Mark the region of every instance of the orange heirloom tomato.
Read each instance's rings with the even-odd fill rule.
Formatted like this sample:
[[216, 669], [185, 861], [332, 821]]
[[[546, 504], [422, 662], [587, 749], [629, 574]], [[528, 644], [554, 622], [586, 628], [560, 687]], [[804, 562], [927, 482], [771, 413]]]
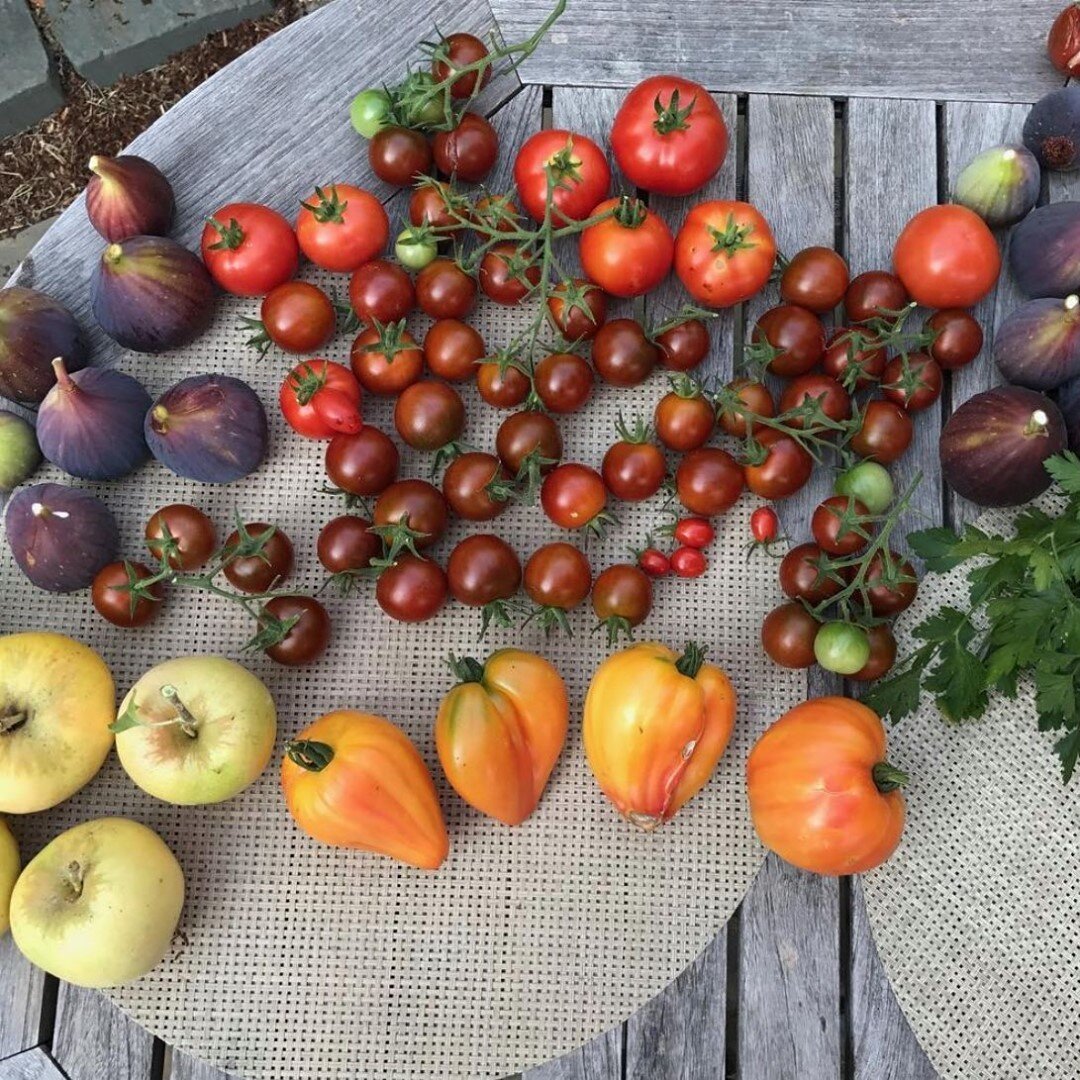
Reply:
[[535, 809], [566, 739], [568, 724], [568, 702], [564, 682], [554, 667], [542, 657], [513, 648], [495, 651], [482, 667], [474, 658], [452, 659], [452, 667], [461, 680], [443, 700], [435, 723], [437, 753], [451, 785], [466, 802], [483, 813], [511, 826], [522, 823]]
[[791, 864], [816, 873], [835, 876], [864, 872], [884, 862], [897, 847], [904, 827], [905, 803], [900, 787], [908, 780], [905, 774], [885, 762], [886, 735], [879, 717], [865, 705], [844, 697], [823, 697], [803, 702], [772, 724], [756, 743], [747, 761], [748, 796], [754, 825], [763, 843]]
[[438, 869], [448, 854], [448, 838], [431, 775], [415, 746], [399, 728], [383, 718], [350, 710], [339, 710], [321, 717], [287, 745], [282, 767], [282, 785], [288, 809], [301, 828], [316, 840], [332, 845], [376, 852], [423, 869]]
[[589, 764], [603, 792], [634, 825], [649, 831], [670, 818], [707, 783], [727, 745], [735, 719], [736, 695], [727, 675], [715, 666], [704, 663], [704, 650], [690, 643], [682, 656], [658, 643], [640, 643], [610, 656], [596, 671], [586, 697], [583, 727], [584, 746]]

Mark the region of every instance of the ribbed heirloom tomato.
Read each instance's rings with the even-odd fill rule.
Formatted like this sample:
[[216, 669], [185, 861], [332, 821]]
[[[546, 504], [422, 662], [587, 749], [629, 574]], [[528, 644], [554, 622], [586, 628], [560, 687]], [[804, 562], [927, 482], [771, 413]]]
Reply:
[[385, 247], [389, 234], [389, 220], [380, 200], [365, 190], [346, 184], [334, 184], [324, 188], [316, 188], [314, 193], [302, 202], [296, 223], [296, 232], [301, 251], [316, 265], [326, 270], [350, 272], [374, 257]]
[[769, 225], [757, 209], [743, 201], [713, 200], [698, 204], [690, 210], [676, 238], [674, 264], [677, 275], [693, 298], [706, 306], [725, 308], [748, 299], [761, 290], [767, 282], [774, 266], [777, 252], [776, 243]]
[[537, 132], [522, 145], [514, 164], [514, 180], [523, 208], [537, 221], [542, 221], [545, 215], [548, 183], [547, 176], [549, 167], [554, 183], [552, 221], [557, 226], [565, 225], [568, 220], [584, 220], [608, 192], [611, 179], [610, 168], [604, 151], [590, 138], [564, 129], [550, 129]]
[[699, 189], [720, 169], [728, 149], [728, 130], [720, 109], [704, 87], [694, 82], [672, 75], [658, 75], [640, 82], [625, 98], [616, 115], [611, 135], [612, 148], [620, 169], [632, 184], [647, 191], [674, 196], [687, 195]]
[[290, 280], [296, 273], [299, 257], [299, 248], [295, 232], [285, 218], [268, 207], [252, 203], [231, 203], [221, 208], [207, 220], [201, 239], [202, 258], [215, 282], [228, 292], [242, 296], [259, 296]]
[[612, 216], [584, 230], [579, 237], [579, 251], [582, 267], [589, 279], [609, 294], [620, 297], [636, 297], [650, 291], [662, 282], [670, 270], [674, 255], [674, 240], [666, 223], [638, 199], [624, 196], [599, 203], [588, 216], [593, 217], [612, 211]]
[[878, 716], [861, 703], [842, 697], [824, 697], [803, 702], [777, 721], [762, 735], [750, 753], [746, 768], [748, 794], [754, 826], [764, 845], [792, 864], [811, 872], [833, 876], [865, 872], [887, 860], [899, 843], [905, 821], [905, 803], [901, 788], [908, 777], [886, 762], [886, 734]]
[[536, 808], [566, 739], [569, 709], [565, 686], [556, 669], [545, 658], [517, 649], [503, 649], [492, 654], [483, 666], [471, 657], [452, 661], [453, 671], [460, 681], [441, 702], [435, 724], [435, 742], [440, 761], [453, 789], [473, 808], [510, 826], [521, 824]]

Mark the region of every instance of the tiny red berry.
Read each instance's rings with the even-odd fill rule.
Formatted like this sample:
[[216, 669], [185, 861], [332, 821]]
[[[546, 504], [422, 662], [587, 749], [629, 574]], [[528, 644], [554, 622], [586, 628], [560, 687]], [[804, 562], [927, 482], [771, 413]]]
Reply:
[[683, 546], [699, 549], [707, 547], [715, 538], [715, 530], [707, 519], [700, 517], [691, 517], [680, 520], [676, 525], [673, 531], [674, 539]]
[[776, 539], [779, 534], [779, 519], [772, 507], [765, 506], [757, 509], [752, 513], [750, 521], [751, 532], [754, 540], [760, 543], [768, 543]]
[[685, 546], [677, 549], [672, 553], [670, 560], [671, 569], [677, 576], [685, 578], [694, 578], [699, 577], [707, 570], [708, 562], [705, 556], [699, 549]]
[[671, 567], [668, 557], [658, 550], [653, 548], [649, 548], [642, 551], [639, 555], [638, 560], [640, 568], [649, 575], [656, 578], [663, 577], [670, 573]]

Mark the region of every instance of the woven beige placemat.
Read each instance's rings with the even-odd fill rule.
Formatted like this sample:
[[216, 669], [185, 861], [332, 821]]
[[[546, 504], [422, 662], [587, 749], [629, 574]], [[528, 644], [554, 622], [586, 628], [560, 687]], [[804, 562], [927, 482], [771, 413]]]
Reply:
[[[909, 771], [908, 819], [901, 847], [887, 864], [863, 878], [866, 901], [878, 950], [902, 1008], [935, 1068], [946, 1080], [1075, 1080], [1080, 1069], [1080, 785], [1063, 786], [1051, 736], [1039, 732], [1030, 686], [1014, 702], [996, 698], [980, 722], [946, 725], [930, 701], [890, 732], [890, 760]], [[928, 577], [900, 630], [901, 655], [912, 647], [911, 628], [945, 603], [966, 609], [965, 567]], [[997, 511], [980, 518], [980, 527], [1010, 535], [1011, 515]]]
[[[175, 809], [138, 793], [112, 757], [98, 779], [61, 809], [13, 823], [26, 850], [34, 849], [64, 827], [101, 814], [129, 814], [159, 831], [183, 863], [189, 891], [175, 953], [145, 979], [110, 996], [163, 1040], [246, 1077], [298, 1080], [498, 1077], [565, 1052], [628, 1016], [657, 993], [705, 947], [736, 907], [763, 858], [744, 803], [743, 762], [756, 733], [805, 694], [803, 677], [774, 669], [759, 649], [760, 619], [779, 598], [774, 560], [745, 558], [749, 497], [720, 524], [705, 579], [663, 582], [645, 635], [680, 647], [691, 636], [732, 676], [740, 701], [735, 737], [712, 782], [669, 826], [645, 836], [622, 821], [600, 795], [582, 757], [579, 710], [590, 675], [607, 651], [587, 607], [571, 616], [575, 638], [544, 640], [539, 630], [497, 631], [478, 646], [479, 613], [452, 605], [431, 623], [405, 627], [383, 617], [368, 587], [349, 598], [329, 598], [335, 634], [327, 656], [309, 669], [283, 670], [260, 656], [244, 660], [267, 681], [279, 705], [282, 742], [324, 711], [348, 705], [385, 715], [406, 728], [434, 770], [451, 837], [451, 855], [440, 873], [424, 874], [372, 856], [319, 846], [298, 833], [281, 803], [275, 766], [243, 796], [215, 808]], [[480, 653], [512, 642], [550, 656], [568, 682], [572, 706], [571, 737], [537, 814], [513, 831], [480, 816], [450, 792], [436, 764], [431, 729], [438, 702], [452, 682], [443, 662], [447, 652]], [[289, 361], [278, 352], [261, 359], [241, 345], [240, 314], [255, 315], [255, 304], [223, 299], [212, 331], [187, 350], [160, 357], [125, 356], [121, 366], [156, 392], [198, 371], [236, 374], [252, 383], [267, 405], [272, 431], [271, 455], [256, 475], [224, 488], [181, 481], [153, 462], [127, 481], [95, 487], [117, 514], [128, 556], [139, 556], [143, 523], [157, 505], [193, 501], [225, 527], [235, 514], [279, 524], [296, 543], [300, 586], [315, 587], [323, 580], [313, 552], [319, 526], [342, 510], [340, 502], [321, 492], [323, 445], [288, 432], [276, 409], [277, 390]], [[121, 691], [155, 662], [189, 652], [236, 656], [251, 627], [219, 601], [172, 595], [160, 620], [140, 632], [116, 630], [93, 615], [86, 594], [56, 598], [29, 587], [4, 544], [0, 560], [0, 631], [45, 627], [67, 632], [99, 649], [113, 668]], [[649, 413], [667, 385], [659, 374], [635, 392], [599, 388], [583, 414], [561, 420], [568, 459], [599, 465], [618, 411]], [[641, 507], [617, 506], [622, 523], [605, 542], [585, 542], [596, 569], [620, 560], [661, 520], [660, 497]], [[514, 508], [492, 525], [523, 554], [563, 534], [536, 509]], [[487, 449], [504, 414], [481, 407], [470, 385], [467, 442]], [[509, 341], [515, 314], [483, 302], [471, 319], [492, 346]], [[457, 522], [434, 554], [443, 561], [456, 540], [479, 527]], [[392, 432], [388, 403], [368, 400], [367, 419]], [[405, 453], [402, 475], [425, 475], [428, 465]], [[347, 362], [349, 341], [342, 337], [328, 351], [329, 358]]]

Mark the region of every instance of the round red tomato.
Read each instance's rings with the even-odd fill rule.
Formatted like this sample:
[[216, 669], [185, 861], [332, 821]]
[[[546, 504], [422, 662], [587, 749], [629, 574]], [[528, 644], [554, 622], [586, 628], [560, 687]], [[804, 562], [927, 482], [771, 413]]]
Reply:
[[382, 543], [378, 535], [370, 531], [371, 522], [354, 514], [344, 514], [332, 519], [323, 526], [317, 539], [317, 553], [320, 563], [332, 574], [352, 575], [367, 568], [382, 553]]
[[813, 457], [791, 436], [775, 429], [767, 428], [755, 434], [754, 438], [765, 450], [765, 456], [760, 462], [746, 465], [744, 469], [746, 486], [761, 497], [772, 500], [787, 498], [802, 488], [809, 479], [813, 469]]
[[447, 573], [451, 595], [461, 603], [476, 607], [510, 599], [518, 592], [522, 578], [522, 568], [517, 554], [503, 539], [491, 534], [478, 534], [464, 538], [453, 550], [447, 563]]
[[955, 309], [947, 309], [936, 312], [925, 321], [924, 330], [933, 332], [937, 335], [927, 351], [943, 370], [956, 370], [972, 362], [982, 350], [984, 335], [981, 325], [969, 312]]
[[419, 271], [415, 281], [416, 300], [424, 313], [434, 319], [450, 318], [463, 319], [472, 309], [475, 303], [477, 291], [476, 281], [451, 259], [437, 258]]
[[887, 358], [885, 349], [871, 347], [868, 341], [863, 340], [862, 332], [847, 328], [837, 328], [831, 335], [821, 359], [821, 365], [823, 373], [839, 382], [849, 391], [867, 389], [880, 379], [886, 366]]
[[850, 441], [851, 448], [862, 457], [871, 458], [882, 464], [892, 463], [902, 456], [909, 446], [913, 436], [913, 425], [909, 414], [893, 402], [879, 399], [870, 401], [863, 411], [860, 426]]
[[619, 167], [632, 185], [650, 192], [673, 196], [687, 195], [701, 188], [721, 167], [728, 149], [728, 130], [721, 111], [706, 89], [697, 83], [672, 75], [657, 75], [640, 82], [625, 98], [616, 115], [611, 135], [612, 148]]
[[583, 220], [607, 195], [611, 180], [610, 168], [604, 151], [588, 137], [562, 129], [548, 129], [535, 133], [521, 147], [514, 164], [514, 180], [523, 208], [537, 221], [544, 220], [547, 201], [549, 168], [554, 186], [552, 194], [552, 222], [558, 226], [565, 225], [568, 220]]
[[515, 408], [525, 402], [530, 392], [531, 384], [528, 376], [517, 367], [510, 363], [503, 365], [494, 360], [479, 364], [477, 372], [477, 387], [480, 397], [491, 406], [497, 408]]
[[731, 455], [717, 447], [704, 447], [685, 454], [678, 466], [675, 479], [678, 498], [682, 506], [694, 514], [709, 518], [723, 513], [738, 501], [744, 486], [743, 471]]
[[780, 529], [779, 517], [771, 506], [762, 506], [754, 510], [750, 519], [750, 531], [755, 543], [768, 545], [778, 537]]
[[815, 661], [814, 641], [821, 624], [800, 602], [789, 602], [779, 606], [769, 613], [763, 621], [761, 634], [762, 644], [767, 655], [779, 666], [798, 669], [810, 667]]
[[843, 257], [830, 248], [816, 246], [801, 250], [787, 263], [781, 276], [780, 285], [781, 298], [787, 303], [798, 305], [819, 314], [830, 312], [841, 303], [849, 285], [849, 268]]
[[[456, 71], [474, 65], [488, 55], [488, 50], [481, 39], [472, 34], [464, 32], [454, 32], [441, 41], [432, 60], [431, 73], [437, 83], [447, 82]], [[490, 81], [492, 70], [489, 63], [477, 71], [471, 71], [453, 80], [450, 85], [451, 97], [459, 99], [472, 97]]]
[[186, 504], [170, 504], [156, 511], [147, 523], [144, 532], [147, 548], [157, 558], [166, 558], [169, 566], [177, 570], [191, 570], [206, 564], [216, 547], [216, 529], [210, 518], [196, 507]]
[[354, 341], [350, 355], [351, 368], [362, 388], [373, 395], [396, 396], [418, 380], [423, 372], [423, 353], [410, 333], [402, 329], [402, 323], [385, 325], [382, 329], [369, 328], [361, 332]]
[[696, 578], [702, 576], [708, 567], [708, 559], [702, 551], [696, 548], [688, 546], [681, 546], [674, 551], [670, 558], [670, 566], [675, 575], [682, 578]]
[[314, 598], [307, 596], [285, 596], [270, 599], [264, 606], [261, 628], [266, 630], [271, 619], [283, 623], [295, 620], [282, 639], [278, 642], [265, 648], [266, 655], [281, 665], [294, 666], [310, 663], [324, 652], [328, 644], [331, 631], [331, 622], [326, 609]]
[[896, 272], [909, 293], [918, 303], [931, 308], [967, 308], [973, 306], [989, 293], [997, 281], [1001, 267], [1000, 251], [992, 232], [981, 218], [965, 206], [951, 204], [931, 207], [919, 213], [905, 226], [894, 248], [893, 261]]
[[448, 585], [446, 574], [436, 562], [409, 554], [403, 554], [380, 574], [376, 586], [376, 600], [386, 614], [397, 621], [406, 622], [420, 622], [432, 618], [441, 608], [446, 600]]
[[319, 350], [333, 337], [336, 329], [336, 313], [333, 303], [324, 291], [312, 284], [300, 281], [289, 281], [271, 290], [262, 301], [260, 317], [266, 337], [288, 353], [310, 354]]
[[298, 364], [284, 379], [279, 394], [279, 404], [284, 417], [291, 427], [304, 437], [317, 439], [330, 438], [341, 431], [356, 433], [361, 425], [359, 409], [361, 393], [359, 384], [350, 371], [342, 365], [321, 359], [315, 359]]
[[613, 296], [624, 297], [640, 296], [656, 287], [669, 273], [674, 255], [674, 240], [666, 223], [638, 199], [624, 196], [603, 201], [592, 210], [591, 218], [614, 210], [608, 218], [584, 230], [579, 236], [579, 251], [582, 267], [589, 279]]
[[624, 501], [639, 501], [649, 498], [659, 490], [665, 478], [667, 466], [662, 451], [654, 444], [645, 440], [643, 435], [641, 439], [624, 438], [612, 445], [605, 454], [601, 472], [606, 487], [617, 498]]
[[606, 296], [602, 290], [587, 280], [576, 278], [568, 281], [561, 281], [550, 291], [547, 302], [551, 319], [559, 333], [570, 343], [592, 339], [606, 320], [607, 307]]
[[436, 132], [432, 145], [434, 161], [440, 172], [447, 176], [466, 183], [478, 183], [486, 177], [494, 165], [498, 155], [499, 142], [496, 131], [484, 117], [472, 112], [465, 112], [452, 130]]
[[153, 572], [142, 562], [118, 561], [105, 565], [94, 577], [91, 592], [93, 606], [105, 620], [118, 627], [131, 628], [143, 626], [158, 615], [165, 595], [158, 583], [149, 587], [149, 596], [136, 594], [131, 591], [131, 586], [153, 576]]
[[478, 362], [487, 355], [485, 345], [480, 333], [467, 324], [455, 319], [442, 319], [433, 323], [426, 333], [423, 344], [424, 358], [430, 371], [439, 377], [451, 382], [467, 381], [476, 373]]
[[384, 259], [374, 259], [357, 268], [350, 277], [349, 296], [351, 305], [358, 318], [369, 325], [375, 322], [386, 324], [400, 321], [412, 311], [416, 300], [413, 284], [407, 272], [399, 265]]
[[493, 520], [509, 506], [510, 479], [496, 456], [484, 452], [470, 451], [460, 455], [450, 462], [444, 473], [442, 483], [443, 494], [454, 513], [465, 520], [478, 521]]
[[716, 424], [716, 415], [712, 403], [694, 389], [677, 387], [658, 401], [654, 413], [654, 426], [658, 439], [669, 449], [682, 453], [697, 449], [708, 441]]
[[825, 349], [825, 333], [823, 324], [818, 316], [804, 308], [789, 303], [766, 310], [759, 318], [752, 333], [752, 343], [768, 355], [767, 369], [773, 374], [787, 378], [807, 373], [817, 365]]
[[479, 267], [478, 278], [480, 287], [486, 295], [497, 303], [509, 306], [520, 304], [540, 281], [540, 267], [531, 254], [508, 241], [495, 244], [484, 254]]
[[802, 600], [811, 605], [817, 605], [837, 594], [843, 586], [838, 572], [827, 568], [828, 557], [816, 543], [804, 543], [791, 548], [781, 561], [779, 575], [781, 590], [791, 599]]
[[409, 200], [409, 220], [412, 225], [418, 227], [426, 224], [441, 230], [453, 230], [440, 234], [445, 236], [458, 234], [463, 227], [460, 219], [469, 216], [469, 201], [456, 192], [452, 185], [429, 178], [426, 182], [415, 188]]
[[555, 352], [543, 357], [536, 366], [534, 376], [536, 391], [547, 410], [558, 414], [571, 413], [580, 409], [592, 394], [594, 383], [593, 368], [581, 357], [572, 353]]
[[256, 594], [265, 593], [291, 575], [294, 564], [294, 550], [292, 542], [284, 532], [266, 523], [260, 522], [246, 525], [230, 534], [223, 549], [223, 571], [226, 578], [234, 587], [246, 593]]
[[386, 245], [389, 234], [389, 220], [380, 200], [365, 190], [346, 184], [334, 184], [324, 188], [318, 188], [302, 205], [296, 224], [296, 232], [301, 250], [308, 259], [323, 269], [341, 272], [351, 272], [377, 255]]
[[661, 352], [661, 363], [665, 369], [677, 372], [687, 372], [699, 365], [708, 354], [710, 343], [707, 327], [701, 318], [688, 318], [667, 327], [654, 334], [654, 339]]
[[881, 623], [865, 629], [870, 647], [870, 658], [860, 670], [848, 676], [852, 680], [864, 682], [872, 681], [883, 677], [894, 666], [897, 650], [897, 645], [894, 635], [887, 624]]
[[715, 535], [715, 531], [709, 520], [699, 517], [690, 517], [679, 520], [672, 531], [672, 535], [676, 542], [683, 546], [692, 548], [703, 549], [713, 542]]
[[593, 584], [591, 599], [593, 610], [601, 624], [607, 626], [609, 643], [614, 643], [622, 633], [630, 637], [630, 631], [642, 623], [651, 611], [653, 600], [653, 588], [649, 576], [640, 568], [631, 564], [615, 564], [602, 571]]
[[865, 322], [875, 318], [893, 318], [911, 301], [903, 282], [896, 276], [885, 271], [867, 271], [852, 280], [845, 294], [844, 305], [848, 320], [854, 323]]
[[389, 437], [373, 426], [367, 424], [359, 433], [335, 435], [328, 444], [325, 456], [325, 470], [332, 484], [345, 493], [363, 498], [379, 495], [397, 476], [400, 462], [398, 449]]
[[890, 575], [885, 574], [885, 564], [880, 551], [873, 555], [868, 566], [866, 576], [866, 598], [874, 615], [880, 617], [891, 617], [907, 609], [915, 599], [917, 592], [916, 574], [911, 563], [894, 551], [889, 550]]
[[389, 125], [380, 129], [368, 143], [369, 163], [373, 172], [386, 183], [399, 187], [409, 186], [419, 177], [430, 172], [433, 159], [431, 146], [425, 136], [419, 131], [395, 125]]
[[856, 499], [843, 495], [834, 495], [826, 499], [814, 510], [811, 521], [811, 532], [819, 548], [831, 555], [844, 557], [853, 555], [866, 546], [873, 525], [866, 506]]
[[575, 529], [591, 527], [598, 531], [602, 528], [606, 503], [606, 489], [600, 474], [590, 467], [575, 463], [567, 463], [556, 467], [546, 477], [541, 488], [541, 506], [550, 520], [564, 529]]
[[656, 367], [660, 354], [658, 347], [650, 340], [641, 324], [633, 319], [621, 318], [605, 323], [593, 339], [591, 353], [593, 364], [601, 378], [609, 384], [622, 387], [632, 387], [644, 382]]
[[[848, 419], [851, 414], [851, 399], [844, 387], [836, 380], [827, 375], [813, 372], [796, 377], [786, 386], [779, 402], [780, 413], [784, 414], [806, 407], [806, 402], [815, 402], [826, 418], [838, 422]], [[806, 419], [799, 414], [786, 418], [788, 425], [799, 429], [806, 426]]]
[[530, 599], [539, 606], [567, 610], [579, 605], [589, 593], [592, 581], [591, 567], [585, 555], [570, 543], [554, 542], [543, 546], [535, 551], [527, 562], [524, 573], [524, 588]]
[[394, 421], [397, 432], [405, 443], [417, 450], [431, 452], [448, 447], [459, 439], [465, 427], [465, 407], [462, 398], [452, 386], [435, 380], [420, 380], [402, 391], [395, 404]]
[[758, 210], [748, 203], [724, 200], [712, 200], [693, 206], [676, 236], [674, 262], [676, 273], [695, 301], [712, 307], [725, 308], [751, 298], [765, 286], [775, 264], [777, 249], [770, 227]]
[[299, 248], [295, 232], [286, 219], [268, 207], [252, 203], [232, 203], [224, 206], [208, 219], [201, 236], [202, 258], [215, 282], [226, 291], [241, 296], [261, 296], [290, 280], [296, 273], [299, 257]]
[[373, 509], [373, 524], [378, 530], [393, 526], [407, 526], [412, 533], [413, 543], [418, 550], [424, 550], [437, 542], [446, 529], [449, 517], [447, 503], [440, 491], [427, 481], [416, 479], [407, 479], [393, 482], [378, 496]]
[[940, 398], [943, 386], [942, 370], [936, 361], [927, 353], [913, 353], [906, 356], [896, 355], [886, 367], [882, 377], [883, 392], [886, 398], [910, 412], [919, 411], [928, 407]]
[[726, 390], [736, 395], [738, 402], [748, 410], [747, 415], [735, 408], [721, 408], [718, 414], [718, 420], [721, 427], [727, 434], [737, 437], [745, 437], [751, 429], [755, 431], [761, 426], [753, 417], [769, 419], [775, 417], [776, 407], [771, 392], [764, 383], [744, 378], [739, 378], [727, 384]]

